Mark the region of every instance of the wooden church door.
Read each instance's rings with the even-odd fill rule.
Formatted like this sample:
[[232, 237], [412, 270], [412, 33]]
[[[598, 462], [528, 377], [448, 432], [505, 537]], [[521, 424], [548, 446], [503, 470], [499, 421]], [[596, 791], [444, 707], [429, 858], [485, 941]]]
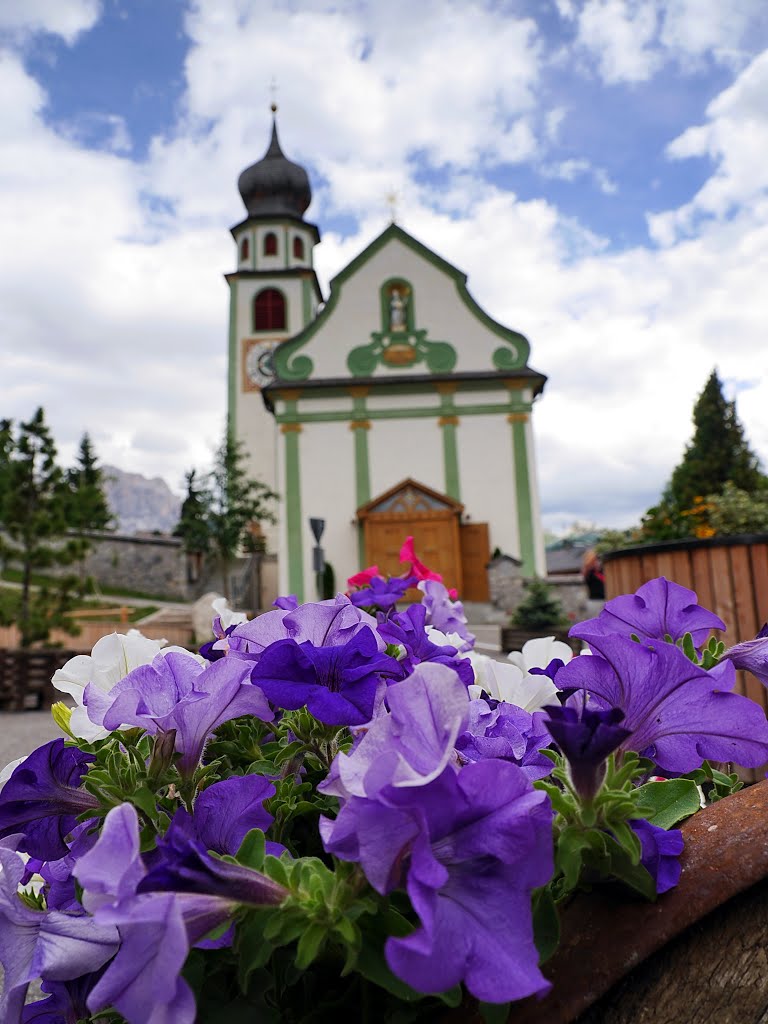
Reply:
[[[461, 595], [463, 581], [460, 536], [460, 516], [464, 506], [450, 498], [409, 479], [374, 499], [358, 510], [358, 517], [363, 527], [366, 566], [376, 564], [384, 574], [399, 575], [404, 571], [399, 559], [400, 549], [408, 536], [413, 536], [416, 554], [423, 563], [441, 574], [447, 587], [455, 587]], [[420, 600], [420, 592], [414, 590], [407, 595], [413, 600]]]

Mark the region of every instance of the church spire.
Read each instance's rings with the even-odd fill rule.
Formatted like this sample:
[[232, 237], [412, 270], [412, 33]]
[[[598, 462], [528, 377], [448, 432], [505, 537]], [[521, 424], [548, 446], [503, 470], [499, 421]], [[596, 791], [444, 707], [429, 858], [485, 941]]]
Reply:
[[263, 158], [243, 171], [238, 182], [238, 188], [249, 215], [257, 217], [287, 216], [301, 220], [311, 201], [311, 189], [306, 169], [287, 159], [281, 148], [278, 136], [276, 118], [277, 106], [274, 100], [271, 105], [272, 117], [272, 130], [269, 146]]

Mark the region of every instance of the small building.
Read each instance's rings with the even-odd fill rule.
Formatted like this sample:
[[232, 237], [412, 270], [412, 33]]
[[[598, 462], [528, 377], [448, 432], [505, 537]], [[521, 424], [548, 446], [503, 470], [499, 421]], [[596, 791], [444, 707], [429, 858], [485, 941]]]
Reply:
[[307, 171], [283, 155], [273, 118], [272, 137], [264, 158], [244, 171], [238, 183], [248, 216], [233, 228], [238, 268], [226, 276], [230, 289], [229, 422], [249, 453], [251, 471], [280, 494], [279, 523], [267, 533], [267, 544], [278, 553], [280, 591], [308, 599], [317, 597], [309, 517], [325, 520], [322, 543], [339, 585], [365, 565], [378, 564], [383, 571], [401, 572], [398, 552], [406, 535], [414, 535], [417, 553], [468, 600], [488, 601], [487, 565], [494, 550], [520, 560], [523, 575], [545, 575], [545, 556], [539, 509], [531, 415], [547, 379], [528, 365], [529, 343], [523, 335], [494, 321], [470, 296], [465, 275], [394, 221], [332, 280], [325, 300], [313, 267], [313, 249], [321, 240], [317, 227], [303, 219], [312, 195]]

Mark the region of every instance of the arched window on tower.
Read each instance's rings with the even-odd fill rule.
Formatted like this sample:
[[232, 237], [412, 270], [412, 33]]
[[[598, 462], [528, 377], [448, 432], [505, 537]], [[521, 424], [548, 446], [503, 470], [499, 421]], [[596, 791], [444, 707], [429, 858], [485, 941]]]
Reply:
[[277, 235], [273, 232], [269, 232], [264, 237], [263, 250], [264, 256], [272, 256], [277, 255], [278, 248], [277, 241]]
[[253, 306], [253, 331], [280, 330], [285, 329], [286, 321], [285, 297], [277, 288], [265, 288], [255, 296]]
[[240, 257], [241, 261], [248, 260], [249, 256], [249, 240], [247, 237], [242, 239], [240, 249]]
[[293, 240], [293, 258], [304, 260], [305, 256], [305, 249], [303, 239], [296, 235]]

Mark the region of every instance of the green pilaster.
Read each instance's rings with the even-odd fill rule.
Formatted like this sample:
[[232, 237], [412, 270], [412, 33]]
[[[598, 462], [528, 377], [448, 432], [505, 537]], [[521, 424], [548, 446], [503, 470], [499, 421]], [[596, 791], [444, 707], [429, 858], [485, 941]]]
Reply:
[[445, 480], [445, 493], [456, 501], [461, 501], [456, 431], [458, 424], [458, 417], [442, 417], [439, 422], [442, 430]]
[[[366, 403], [367, 389], [361, 388], [352, 388], [353, 406], [352, 419], [350, 423], [350, 428], [354, 434], [356, 497], [356, 504], [358, 508], [368, 502], [371, 498], [368, 435], [371, 424], [367, 418]], [[365, 546], [362, 525], [358, 524], [358, 554], [360, 567], [363, 568], [365, 557]]]
[[304, 278], [301, 283], [302, 285], [302, 315], [303, 317], [302, 328], [306, 327], [312, 319], [312, 308], [311, 304], [312, 296], [312, 287], [309, 278]]
[[437, 387], [440, 394], [440, 408], [441, 414], [438, 423], [442, 431], [444, 464], [445, 493], [457, 501], [461, 501], [456, 428], [459, 422], [454, 401], [454, 394], [457, 386], [453, 384], [442, 384]]
[[236, 432], [237, 395], [238, 387], [238, 377], [240, 366], [237, 350], [238, 339], [237, 334], [237, 277], [229, 280], [230, 292], [229, 326], [228, 381], [228, 429]]
[[522, 575], [534, 576], [536, 571], [534, 530], [532, 501], [526, 431], [528, 413], [515, 413], [508, 416], [511, 423], [515, 478], [520, 556], [522, 563]]
[[[288, 564], [288, 584], [290, 593], [295, 593], [300, 603], [304, 601], [304, 583], [300, 470], [299, 445], [300, 423], [286, 423], [281, 427], [284, 437], [285, 463], [285, 506]], [[296, 411], [296, 401], [286, 402], [287, 409], [295, 415]]]

